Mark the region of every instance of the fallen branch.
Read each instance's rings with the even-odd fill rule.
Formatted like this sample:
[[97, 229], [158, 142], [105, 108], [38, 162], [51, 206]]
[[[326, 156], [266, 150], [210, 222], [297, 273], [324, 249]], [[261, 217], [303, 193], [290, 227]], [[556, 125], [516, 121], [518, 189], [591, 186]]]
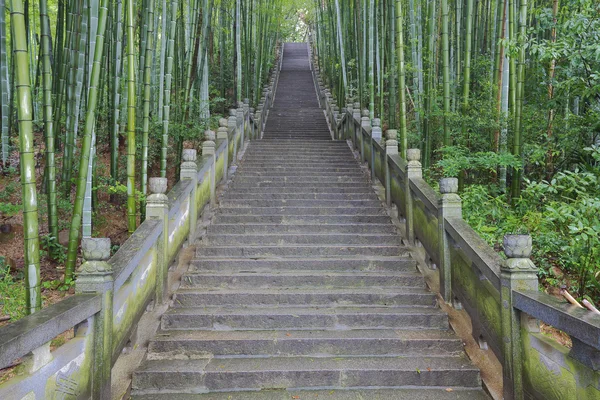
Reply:
[[592, 312], [598, 315], [600, 315], [600, 311], [589, 301], [586, 299], [585, 298], [582, 302], [585, 307]]
[[571, 294], [563, 287], [560, 291], [561, 295], [567, 299], [570, 303], [578, 307], [583, 308], [585, 308], [574, 298], [573, 298]]
[[9, 315], [3, 315], [5, 316], [0, 316], [0, 322], [4, 322], [10, 320], [11, 318], [11, 316]]

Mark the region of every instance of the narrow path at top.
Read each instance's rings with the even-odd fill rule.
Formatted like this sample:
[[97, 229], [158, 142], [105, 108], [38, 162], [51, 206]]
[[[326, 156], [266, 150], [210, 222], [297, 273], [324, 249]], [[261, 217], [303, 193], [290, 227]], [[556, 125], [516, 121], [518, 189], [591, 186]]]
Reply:
[[274, 107], [270, 110], [263, 139], [282, 139], [331, 140], [331, 136], [322, 110], [319, 106], [311, 70], [308, 61], [308, 50], [306, 44], [298, 43], [288, 43], [284, 47], [283, 61], [274, 103]]

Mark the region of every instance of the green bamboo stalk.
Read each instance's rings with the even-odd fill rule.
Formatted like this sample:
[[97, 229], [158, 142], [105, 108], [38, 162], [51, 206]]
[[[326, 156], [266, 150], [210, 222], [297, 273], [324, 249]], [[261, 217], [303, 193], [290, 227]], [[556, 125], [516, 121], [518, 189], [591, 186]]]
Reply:
[[161, 153], [161, 177], [166, 177], [167, 161], [167, 154], [169, 134], [169, 126], [170, 112], [172, 79], [175, 49], [174, 42], [175, 44], [178, 1], [176, 0], [171, 0], [170, 25], [168, 33], [166, 37], [168, 41], [166, 64], [165, 87], [163, 110], [162, 138]]
[[466, 25], [465, 48], [463, 89], [462, 110], [463, 120], [461, 130], [463, 137], [466, 137], [467, 133], [466, 117], [468, 113], [470, 84], [471, 66], [472, 35], [473, 21], [473, 0], [467, 0], [466, 21]]
[[449, 52], [449, 13], [448, 0], [441, 0], [442, 14], [442, 36], [443, 70], [443, 112], [444, 110], [443, 119], [443, 140], [444, 146], [451, 146], [451, 137], [448, 122], [450, 111], [450, 73], [449, 69], [450, 65]]
[[101, 0], [99, 8], [99, 14], [93, 65], [92, 70], [89, 89], [84, 129], [82, 141], [80, 162], [75, 201], [73, 209], [73, 215], [69, 235], [69, 240], [65, 273], [65, 281], [70, 281], [73, 277], [77, 259], [77, 250], [79, 245], [79, 241], [85, 192], [89, 161], [91, 155], [92, 143], [92, 138], [96, 117], [96, 108], [98, 100], [98, 84], [100, 79], [101, 65], [103, 59], [104, 41], [104, 36], [106, 28], [108, 0]]
[[[520, 0], [519, 25], [519, 35], [518, 39], [519, 47], [517, 79], [516, 97], [515, 126], [513, 138], [513, 154], [522, 160], [522, 143], [523, 139], [521, 133], [521, 129], [523, 109], [523, 105], [525, 78], [525, 71], [526, 43], [527, 39], [526, 35], [527, 23], [527, 0]], [[522, 170], [514, 171], [513, 178], [511, 182], [511, 195], [513, 202], [520, 196], [521, 190]]]
[[127, 93], [128, 91], [127, 114], [127, 204], [128, 230], [130, 234], [134, 232], [137, 226], [136, 209], [135, 176], [135, 163], [136, 141], [135, 133], [136, 115], [136, 104], [135, 47], [134, 37], [135, 33], [134, 8], [134, 0], [126, 0], [127, 24], [127, 56], [128, 62]]
[[369, 115], [372, 120], [375, 116], [375, 92], [374, 71], [375, 70], [374, 59], [375, 52], [374, 45], [374, 27], [375, 23], [374, 8], [374, 0], [369, 0], [369, 6], [368, 17], [369, 21], [368, 44], [368, 65], [369, 87]]
[[0, 108], [1, 123], [0, 132], [1, 138], [2, 158], [1, 158], [3, 167], [7, 167], [10, 151], [9, 128], [9, 107], [10, 89], [8, 77], [8, 66], [7, 43], [5, 13], [5, 0], [0, 0], [0, 84], [0, 97], [1, 103]]
[[242, 99], [242, 61], [241, 38], [241, 0], [236, 0], [236, 4], [235, 13], [236, 16], [235, 21], [236, 51], [236, 70], [237, 82], [236, 100], [237, 104], [241, 103]]
[[[143, 78], [144, 82], [143, 99], [143, 111], [142, 134], [142, 155], [141, 178], [141, 192], [144, 197], [147, 192], [148, 170], [148, 141], [150, 121], [151, 82], [153, 59], [153, 53], [154, 7], [154, 0], [148, 0], [147, 19], [147, 29], [145, 54], [145, 62]], [[145, 218], [145, 200], [140, 205], [142, 216], [142, 222]]]
[[120, 115], [121, 88], [122, 57], [123, 21], [122, 0], [114, 0], [113, 9], [113, 45], [112, 82], [112, 88], [111, 137], [110, 146], [111, 162], [110, 166], [111, 170], [111, 177], [113, 184], [118, 180], [119, 133], [120, 123], [119, 119]]
[[11, 33], [13, 45], [13, 55], [15, 62], [15, 82], [17, 90], [16, 94], [18, 102], [17, 114], [20, 143], [20, 162], [23, 208], [24, 252], [26, 295], [26, 312], [30, 314], [41, 309], [40, 265], [38, 215], [35, 170], [34, 140], [32, 122], [30, 74], [25, 23], [25, 15], [22, 0], [12, 0], [11, 19]]
[[[43, 108], [44, 128], [46, 144], [46, 166], [48, 219], [48, 230], [51, 237], [58, 238], [58, 225], [57, 208], [56, 185], [56, 177], [53, 118], [52, 97], [52, 75], [50, 55], [51, 55], [50, 22], [48, 11], [47, 0], [40, 0], [40, 17], [42, 56], [43, 98]], [[0, 7], [0, 12], [4, 11]]]
[[399, 110], [399, 137], [400, 153], [402, 157], [406, 158], [407, 142], [406, 102], [405, 64], [403, 30], [403, 21], [402, 0], [396, 0], [395, 17], [396, 15], [396, 33], [397, 37], [396, 44], [397, 48], [396, 50], [398, 58], [398, 88]]

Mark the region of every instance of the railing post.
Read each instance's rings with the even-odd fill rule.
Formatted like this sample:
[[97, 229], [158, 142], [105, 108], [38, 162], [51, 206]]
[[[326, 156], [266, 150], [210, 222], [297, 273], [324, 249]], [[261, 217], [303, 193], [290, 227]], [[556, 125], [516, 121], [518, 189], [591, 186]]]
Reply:
[[380, 142], [382, 137], [381, 120], [378, 118], [374, 118], [372, 121], [372, 125], [370, 145], [370, 150], [371, 158], [370, 162], [371, 166], [371, 178], [374, 182], [376, 178], [375, 163], [376, 158], [375, 154], [375, 150], [374, 141]]
[[[527, 290], [538, 291], [537, 266], [529, 259], [532, 249], [532, 238], [528, 235], [506, 235], [503, 241], [505, 254], [507, 258], [501, 266], [500, 276], [501, 280], [501, 319], [503, 354], [503, 389], [504, 399], [520, 400], [524, 398], [522, 375], [523, 370], [521, 340], [521, 328], [524, 322], [521, 318], [530, 318], [526, 315], [521, 313], [514, 307], [512, 295], [514, 290]], [[525, 326], [530, 325], [525, 322]]]
[[149, 178], [149, 186], [150, 194], [147, 199], [146, 210], [147, 219], [157, 219], [161, 221], [163, 226], [162, 240], [157, 242], [157, 252], [158, 256], [157, 269], [157, 276], [155, 292], [155, 300], [157, 304], [162, 304], [165, 300], [168, 265], [169, 227], [169, 213], [168, 198], [166, 194], [168, 185], [167, 178]]
[[454, 178], [442, 178], [439, 183], [441, 195], [438, 206], [438, 234], [440, 282], [440, 292], [445, 302], [451, 304], [452, 302], [452, 277], [451, 258], [449, 242], [449, 238], [445, 228], [445, 219], [448, 217], [462, 217], [462, 205], [461, 200], [458, 194], [458, 179]]
[[202, 155], [205, 156], [211, 157], [210, 180], [210, 201], [212, 206], [216, 206], [216, 155], [215, 132], [211, 130], [205, 130], [205, 140], [202, 144]]
[[234, 132], [231, 139], [233, 142], [233, 148], [231, 164], [235, 164], [237, 159], [237, 123], [236, 110], [231, 108], [229, 112], [228, 125], [228, 130]]
[[229, 159], [228, 161], [229, 153], [228, 149], [229, 145], [228, 134], [227, 123], [227, 119], [221, 118], [219, 121], [219, 127], [217, 133], [217, 140], [223, 140], [226, 142], [225, 146], [225, 150], [221, 156], [224, 157], [224, 165], [222, 182], [227, 182], [228, 176], [228, 167]]
[[335, 103], [332, 108], [333, 121], [334, 127], [334, 139], [339, 139], [340, 137], [340, 128], [338, 124], [339, 124], [339, 108]]
[[245, 97], [243, 106], [244, 114], [244, 125], [243, 127], [245, 140], [250, 138], [250, 101], [247, 97], [246, 99]]
[[262, 100], [261, 100], [258, 105], [255, 114], [255, 120], [258, 127], [258, 131], [256, 135], [255, 139], [260, 139], [262, 134], [264, 121], [264, 104]]
[[236, 114], [237, 112], [236, 118], [237, 116], [236, 123], [236, 128], [240, 137], [240, 148], [243, 149], [244, 145], [244, 138], [245, 134], [244, 130], [245, 120], [244, 103], [242, 102], [238, 102], [237, 107]]
[[421, 156], [420, 149], [407, 149], [407, 159], [406, 176], [404, 180], [405, 204], [406, 231], [409, 243], [414, 245], [415, 241], [414, 224], [413, 202], [410, 184], [411, 179], [418, 179], [422, 178], [422, 166], [420, 162]]
[[384, 168], [385, 172], [385, 182], [386, 204], [390, 207], [392, 203], [391, 192], [391, 173], [389, 165], [388, 156], [394, 155], [398, 154], [397, 130], [388, 130], [386, 133], [387, 140], [386, 141], [385, 154], [384, 161], [385, 159], [385, 164]]
[[350, 130], [353, 125], [352, 117], [353, 111], [353, 103], [349, 101], [348, 101], [346, 105], [346, 116], [344, 130], [344, 139], [348, 139], [351, 138]]
[[197, 153], [195, 149], [183, 149], [183, 161], [181, 165], [180, 180], [192, 180], [192, 190], [190, 195], [189, 208], [190, 221], [189, 232], [189, 241], [192, 243], [195, 237], [198, 210], [196, 193], [197, 194], [198, 173], [196, 161], [197, 157]]
[[255, 140], [256, 138], [255, 127], [256, 121], [255, 108], [251, 107], [249, 109], [249, 117], [251, 117], [252, 121], [255, 121], [253, 123], [249, 123], [249, 139], [251, 140]]
[[366, 162], [366, 155], [365, 150], [364, 137], [362, 133], [362, 129], [363, 129], [370, 134], [371, 128], [371, 120], [369, 116], [369, 110], [365, 108], [362, 112], [360, 132], [359, 138], [360, 140], [360, 144], [361, 162]]
[[358, 142], [359, 138], [358, 134], [360, 133], [360, 124], [361, 116], [360, 103], [355, 102], [353, 106], [353, 111], [351, 125], [351, 131], [353, 135], [353, 139], [354, 149], [359, 149], [359, 144]]
[[102, 296], [102, 308], [93, 318], [93, 358], [91, 376], [91, 398], [111, 400], [111, 384], [113, 321], [113, 298], [114, 280], [112, 266], [107, 262], [110, 258], [111, 242], [109, 238], [84, 238], [82, 242], [82, 250], [85, 261], [77, 271], [76, 293], [96, 293]]

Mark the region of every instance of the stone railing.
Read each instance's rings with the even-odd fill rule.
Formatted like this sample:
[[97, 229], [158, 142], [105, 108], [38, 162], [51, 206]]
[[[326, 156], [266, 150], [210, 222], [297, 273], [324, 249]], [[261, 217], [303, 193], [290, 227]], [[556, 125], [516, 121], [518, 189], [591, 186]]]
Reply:
[[[88, 398], [99, 399], [111, 399], [111, 369], [127, 343], [134, 335], [138, 322], [150, 304], [166, 302], [168, 269], [185, 241], [194, 241], [197, 221], [205, 206], [216, 203], [216, 185], [227, 180], [228, 166], [234, 163], [245, 141], [257, 137], [267, 108], [271, 106], [271, 96], [277, 75], [274, 71], [262, 101], [263, 109], [253, 116], [247, 101], [230, 112], [230, 119], [222, 119], [217, 134], [208, 130], [202, 146], [202, 157], [197, 157], [195, 149], [184, 150], [180, 180], [167, 195], [167, 178], [150, 178], [149, 183], [150, 194], [147, 199], [146, 219], [114, 255], [110, 258], [110, 239], [83, 239], [82, 250], [85, 261], [77, 271], [75, 295], [0, 329], [0, 369], [12, 366], [17, 359], [22, 359], [18, 376], [0, 385], [0, 399]], [[50, 342], [59, 335], [74, 328], [74, 337], [54, 350], [50, 350]]]
[[[419, 149], [407, 149], [407, 160], [398, 155], [397, 132], [392, 130], [386, 132], [387, 140], [383, 139], [379, 119], [370, 120], [368, 109], [361, 112], [359, 103], [347, 103], [340, 113], [329, 90], [325, 88], [315, 67], [315, 78], [319, 89], [318, 94], [330, 124], [334, 138], [351, 140], [362, 161], [368, 163], [373, 179], [378, 179], [385, 187], [387, 204], [396, 206], [405, 227], [405, 236], [411, 244], [424, 248], [429, 266], [439, 270], [441, 295], [446, 302], [467, 311], [472, 322], [472, 334], [481, 346], [490, 348], [503, 365], [504, 399], [532, 398], [541, 400], [586, 399], [600, 399], [600, 316], [561, 301], [538, 290], [537, 268], [529, 258], [531, 250], [531, 238], [526, 235], [506, 235], [504, 244], [505, 260], [496, 252], [463, 220], [457, 180], [453, 178], [441, 179], [439, 194], [423, 179]], [[571, 350], [539, 332], [538, 319], [568, 334], [574, 345]]]

